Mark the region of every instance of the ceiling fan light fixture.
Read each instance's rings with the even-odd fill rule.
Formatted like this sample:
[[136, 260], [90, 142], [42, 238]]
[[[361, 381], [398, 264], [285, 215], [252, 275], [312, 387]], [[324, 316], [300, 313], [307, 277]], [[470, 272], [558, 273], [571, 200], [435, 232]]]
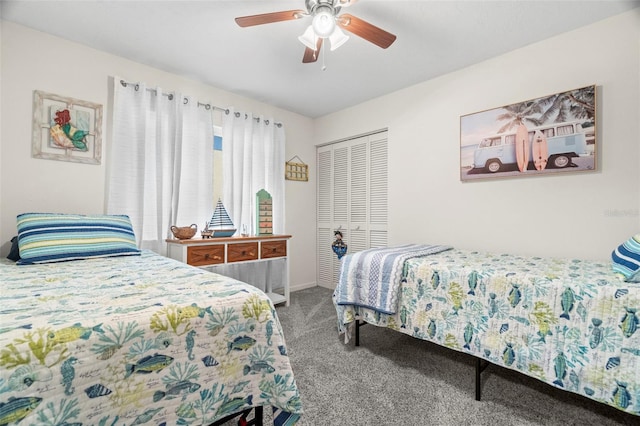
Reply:
[[331, 45], [331, 49], [329, 50], [333, 51], [342, 46], [345, 42], [349, 40], [349, 36], [346, 35], [340, 28], [336, 26], [332, 34], [330, 35], [329, 40]]
[[318, 38], [316, 34], [312, 25], [309, 25], [308, 27], [302, 35], [298, 37], [298, 40], [307, 47], [315, 51]]
[[323, 38], [327, 38], [333, 33], [336, 26], [335, 18], [333, 10], [330, 6], [320, 5], [317, 9], [312, 21], [312, 26], [317, 36]]
[[[302, 18], [310, 18], [311, 22], [302, 35], [297, 38], [305, 47], [302, 63], [314, 63], [319, 57], [318, 53], [322, 48], [325, 39], [329, 39], [330, 47], [332, 51], [337, 49], [349, 40], [351, 35], [359, 37], [384, 49], [392, 45], [396, 41], [396, 36], [368, 22], [348, 13], [341, 13], [342, 8], [354, 4], [359, 0], [304, 0], [306, 10], [286, 10], [247, 16], [236, 17], [235, 21], [241, 27], [249, 27], [277, 22], [294, 20]], [[344, 34], [343, 29], [348, 35]]]

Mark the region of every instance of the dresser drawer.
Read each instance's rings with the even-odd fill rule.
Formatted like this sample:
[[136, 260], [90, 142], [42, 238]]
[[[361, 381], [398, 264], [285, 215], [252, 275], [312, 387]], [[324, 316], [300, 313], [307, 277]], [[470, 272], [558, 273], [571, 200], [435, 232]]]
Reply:
[[283, 257], [287, 256], [287, 243], [284, 239], [280, 241], [263, 241], [261, 244], [261, 251], [260, 258], [262, 259], [266, 258]]
[[252, 242], [248, 243], [240, 243], [228, 244], [227, 249], [227, 262], [237, 262], [241, 261], [254, 260], [258, 259], [258, 242]]
[[201, 266], [224, 263], [224, 247], [223, 243], [218, 245], [196, 246], [187, 247], [187, 264], [194, 266]]

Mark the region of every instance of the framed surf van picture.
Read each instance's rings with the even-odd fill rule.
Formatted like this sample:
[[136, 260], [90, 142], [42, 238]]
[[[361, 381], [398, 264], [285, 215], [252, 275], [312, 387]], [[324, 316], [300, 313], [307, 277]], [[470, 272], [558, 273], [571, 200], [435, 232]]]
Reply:
[[460, 181], [467, 181], [505, 177], [520, 177], [546, 174], [596, 170], [596, 85], [585, 87], [525, 101], [467, 115], [460, 116]]

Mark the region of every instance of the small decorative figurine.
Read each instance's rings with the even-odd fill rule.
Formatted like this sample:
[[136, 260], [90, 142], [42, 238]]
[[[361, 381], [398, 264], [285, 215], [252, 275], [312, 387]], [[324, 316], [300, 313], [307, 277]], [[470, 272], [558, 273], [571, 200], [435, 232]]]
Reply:
[[343, 236], [341, 232], [339, 231], [335, 231], [333, 235], [337, 238], [336, 239], [332, 244], [332, 248], [333, 252], [337, 255], [338, 259], [340, 259], [346, 254], [347, 250], [347, 244], [342, 240]]

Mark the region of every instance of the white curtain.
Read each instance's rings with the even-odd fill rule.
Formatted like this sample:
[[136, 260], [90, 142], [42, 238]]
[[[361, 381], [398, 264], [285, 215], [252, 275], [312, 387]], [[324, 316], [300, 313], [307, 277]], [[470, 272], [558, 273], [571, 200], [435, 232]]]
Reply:
[[223, 127], [223, 169], [224, 179], [223, 202], [236, 228], [241, 231], [245, 227], [250, 235], [256, 235], [256, 193], [263, 188], [272, 196], [273, 208], [273, 234], [281, 234], [285, 233], [285, 197], [284, 184], [285, 162], [285, 134], [283, 126], [275, 123], [272, 118], [256, 117], [249, 113], [239, 112], [229, 109], [229, 113], [224, 116]]
[[199, 106], [197, 100], [178, 93], [164, 93], [160, 87], [148, 90], [144, 84], [127, 84], [125, 88], [118, 78], [114, 78], [114, 95], [112, 144], [109, 159], [110, 164], [107, 195], [107, 212], [111, 214], [126, 214], [130, 216], [139, 246], [164, 255], [166, 251], [165, 238], [171, 237], [170, 227], [197, 224], [200, 230], [213, 211], [213, 123], [211, 111]]

